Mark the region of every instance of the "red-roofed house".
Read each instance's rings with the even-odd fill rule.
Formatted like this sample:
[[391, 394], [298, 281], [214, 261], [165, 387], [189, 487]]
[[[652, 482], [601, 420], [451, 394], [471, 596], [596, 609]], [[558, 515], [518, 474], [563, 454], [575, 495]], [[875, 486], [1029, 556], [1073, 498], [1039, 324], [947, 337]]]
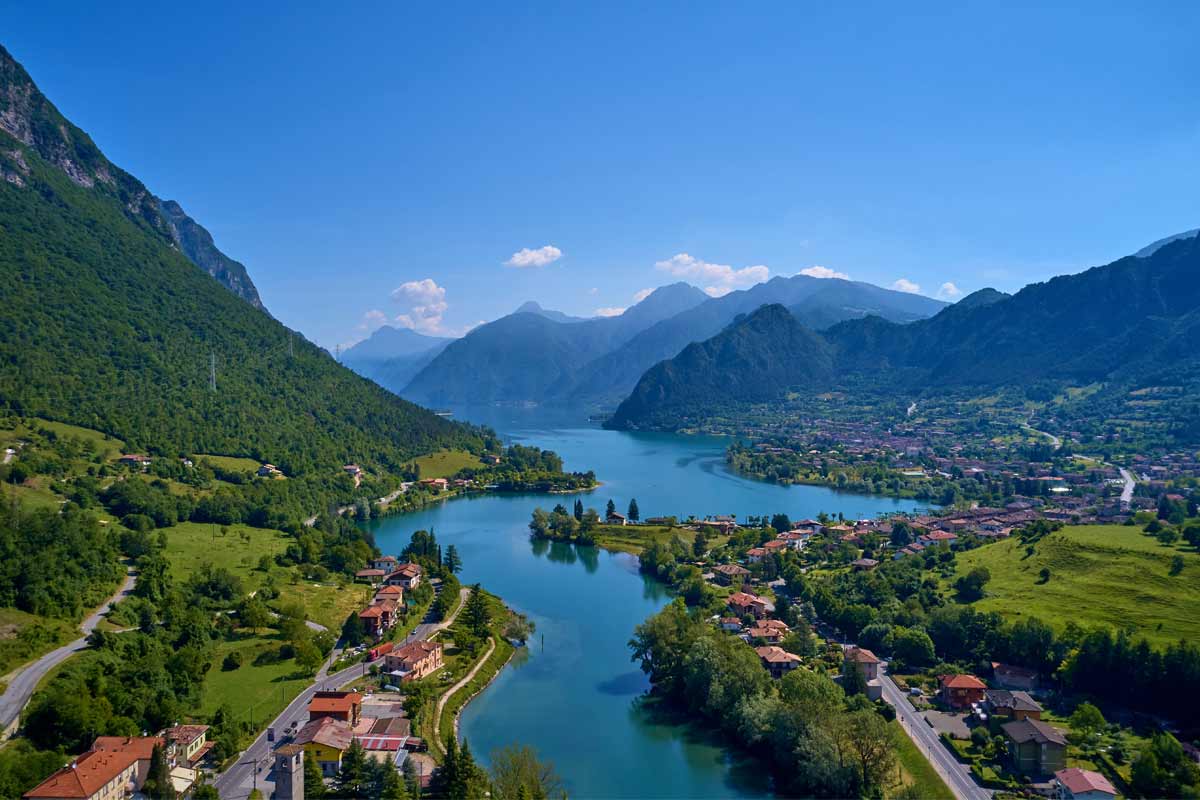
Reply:
[[730, 609], [741, 616], [748, 614], [756, 619], [760, 619], [767, 615], [767, 604], [765, 600], [744, 592], [735, 592], [729, 596], [727, 603]]
[[844, 652], [844, 660], [848, 663], [857, 663], [860, 667], [866, 680], [869, 681], [878, 679], [880, 660], [873, 652], [867, 649], [858, 647], [851, 647]]
[[389, 672], [400, 672], [403, 681], [418, 680], [432, 673], [444, 665], [442, 644], [438, 642], [422, 641], [414, 641], [385, 655], [385, 670]]
[[362, 706], [362, 695], [357, 692], [333, 691], [316, 691], [309, 702], [308, 711], [310, 721], [323, 717], [328, 717], [346, 722], [353, 726], [358, 724], [360, 718]]
[[416, 588], [420, 583], [422, 572], [421, 568], [418, 564], [412, 563], [405, 563], [398, 565], [392, 573], [385, 579], [385, 583], [389, 585], [398, 585], [410, 591]]
[[1057, 789], [1057, 795], [1060, 800], [1111, 800], [1116, 797], [1117, 792], [1108, 779], [1098, 772], [1076, 768], [1069, 768], [1055, 772], [1055, 782]]
[[780, 678], [785, 674], [800, 666], [801, 658], [774, 645], [755, 648], [756, 653], [764, 666], [774, 678]]
[[159, 737], [99, 737], [93, 744], [92, 749], [82, 754], [68, 765], [57, 771], [23, 796], [27, 800], [120, 800], [141, 789], [148, 775], [150, 759], [155, 746], [165, 746], [165, 740]]
[[969, 708], [972, 704], [983, 701], [985, 694], [986, 684], [975, 676], [966, 674], [939, 676], [939, 695], [942, 701], [951, 708], [961, 709]]

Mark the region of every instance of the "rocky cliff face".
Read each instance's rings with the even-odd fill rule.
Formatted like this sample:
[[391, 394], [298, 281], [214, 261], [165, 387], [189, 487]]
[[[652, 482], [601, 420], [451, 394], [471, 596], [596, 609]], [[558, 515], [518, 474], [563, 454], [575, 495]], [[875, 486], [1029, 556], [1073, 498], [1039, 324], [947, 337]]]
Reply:
[[24, 68], [0, 45], [0, 131], [8, 136], [0, 135], [0, 179], [20, 188], [25, 187], [30, 172], [22, 150], [28, 148], [61, 171], [76, 185], [104, 195], [121, 204], [124, 213], [134, 221], [149, 228], [235, 294], [257, 308], [263, 307], [256, 289], [243, 265], [229, 258], [217, 249], [210, 234], [187, 215], [177, 203], [157, 198], [138, 180], [110, 162], [86, 133], [67, 120], [41, 92]]

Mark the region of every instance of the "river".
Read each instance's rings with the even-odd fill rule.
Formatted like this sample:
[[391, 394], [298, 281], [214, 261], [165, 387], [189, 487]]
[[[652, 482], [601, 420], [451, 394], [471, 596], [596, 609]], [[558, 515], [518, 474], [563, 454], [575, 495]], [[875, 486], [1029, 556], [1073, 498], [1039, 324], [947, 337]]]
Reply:
[[[725, 751], [710, 732], [660, 719], [639, 701], [649, 684], [630, 657], [627, 643], [635, 626], [671, 600], [663, 586], [638, 574], [636, 557], [558, 543], [530, 542], [527, 524], [535, 506], [572, 505], [574, 497], [486, 495], [454, 500], [416, 512], [371, 522], [379, 546], [387, 553], [399, 553], [415, 529], [435, 530], [439, 543], [456, 545], [464, 563], [463, 583], [478, 582], [535, 621], [538, 633], [491, 685], [463, 711], [462, 733], [482, 762], [493, 749], [512, 743], [531, 744], [562, 776], [574, 798], [696, 798], [764, 796], [769, 788], [760, 768]], [[637, 499], [642, 516], [787, 513], [795, 519], [842, 511], [849, 519], [915, 508], [916, 502], [842, 493], [822, 487], [784, 487], [747, 480], [729, 472], [724, 465], [725, 438], [610, 432], [568, 414], [556, 418], [542, 411], [491, 409], [466, 415], [473, 421], [489, 424], [510, 441], [551, 449], [563, 456], [567, 469], [593, 469], [604, 485], [583, 497], [586, 505], [602, 510], [609, 497], [623, 513], [631, 497]]]

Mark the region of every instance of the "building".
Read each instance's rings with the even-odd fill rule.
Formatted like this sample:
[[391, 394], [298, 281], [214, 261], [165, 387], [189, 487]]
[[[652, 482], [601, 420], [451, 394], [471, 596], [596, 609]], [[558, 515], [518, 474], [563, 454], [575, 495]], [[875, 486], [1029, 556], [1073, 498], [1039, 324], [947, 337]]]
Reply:
[[876, 568], [879, 564], [879, 560], [868, 558], [861, 558], [853, 561], [851, 563], [852, 568], [857, 571], [870, 571]]
[[801, 658], [774, 645], [754, 648], [764, 667], [769, 671], [773, 678], [781, 678], [788, 672], [800, 666]]
[[722, 585], [731, 585], [736, 581], [743, 581], [751, 575], [750, 571], [736, 564], [721, 564], [713, 568], [713, 572], [716, 582]]
[[1040, 720], [1043, 709], [1027, 692], [1019, 690], [1013, 691], [1002, 689], [986, 689], [983, 705], [984, 709], [994, 724], [1013, 720], [1032, 719]]
[[363, 696], [357, 692], [335, 691], [316, 691], [309, 702], [308, 711], [310, 721], [323, 717], [327, 717], [349, 723], [352, 727], [357, 725], [361, 716]]
[[768, 609], [766, 601], [746, 592], [734, 592], [727, 600], [728, 606], [734, 613], [740, 616], [748, 615], [756, 619], [761, 619], [766, 616]]
[[779, 644], [791, 630], [782, 620], [767, 619], [759, 621], [747, 630], [748, 637], [752, 640], [761, 638], [771, 644]]
[[422, 641], [414, 641], [385, 655], [385, 671], [400, 676], [403, 681], [420, 680], [444, 666], [443, 647], [440, 642]]
[[752, 564], [761, 562], [769, 553], [769, 551], [762, 547], [757, 547], [747, 550], [746, 555], [747, 562]]
[[1007, 723], [1001, 726], [1001, 730], [1007, 741], [1011, 767], [1015, 773], [1034, 777], [1052, 774], [1065, 768], [1067, 742], [1061, 731], [1039, 720], [1026, 719]]
[[858, 647], [851, 647], [844, 652], [844, 660], [847, 664], [852, 663], [858, 664], [866, 681], [878, 680], [879, 676], [880, 660], [873, 652], [867, 649]]
[[975, 676], [966, 674], [946, 675], [939, 676], [939, 697], [944, 704], [953, 709], [966, 709], [983, 700], [986, 684]]
[[304, 779], [303, 766], [304, 748], [295, 744], [288, 744], [278, 748], [275, 752], [274, 776], [275, 788], [273, 796], [274, 800], [304, 800]]
[[615, 511], [606, 513], [606, 524], [623, 526], [627, 524], [627, 520], [625, 516]]
[[176, 763], [188, 768], [192, 768], [206, 757], [213, 745], [206, 739], [209, 726], [205, 725], [179, 725], [166, 730], [163, 735], [166, 740], [174, 750], [173, 757]]
[[121, 800], [140, 790], [148, 775], [151, 756], [156, 746], [165, 747], [165, 740], [159, 737], [98, 737], [91, 748], [22, 796], [27, 800]]
[[370, 562], [370, 568], [380, 570], [386, 574], [390, 574], [395, 571], [399, 564], [398, 560], [395, 556], [386, 555], [375, 558]]
[[267, 463], [260, 466], [256, 474], [261, 477], [272, 477], [281, 476], [282, 472], [274, 465]]
[[361, 483], [363, 475], [363, 470], [356, 464], [348, 464], [343, 466], [343, 472], [353, 479], [355, 487], [358, 487]]
[[353, 730], [349, 723], [327, 716], [320, 716], [312, 720], [298, 731], [293, 742], [307, 753], [312, 754], [325, 776], [329, 777], [335, 775], [340, 767], [342, 755], [348, 749], [354, 737]]
[[416, 588], [420, 583], [422, 575], [421, 567], [417, 564], [413, 563], [404, 563], [396, 566], [394, 570], [389, 574], [385, 580], [385, 584], [399, 586], [406, 590], [410, 591]]
[[373, 586], [378, 584], [385, 578], [388, 573], [381, 569], [371, 568], [366, 568], [355, 572], [355, 582], [361, 581]]
[[1056, 772], [1054, 776], [1054, 784], [1056, 788], [1056, 796], [1061, 800], [1112, 800], [1116, 797], [1117, 792], [1108, 779], [1098, 772], [1076, 768], [1068, 768]]
[[140, 468], [144, 468], [148, 466], [152, 463], [152, 459], [145, 455], [135, 454], [122, 455], [118, 460], [118, 463], [127, 466]]
[[1034, 690], [1038, 686], [1038, 676], [1037, 671], [999, 662], [992, 662], [993, 676], [993, 681], [996, 686], [1007, 689]]

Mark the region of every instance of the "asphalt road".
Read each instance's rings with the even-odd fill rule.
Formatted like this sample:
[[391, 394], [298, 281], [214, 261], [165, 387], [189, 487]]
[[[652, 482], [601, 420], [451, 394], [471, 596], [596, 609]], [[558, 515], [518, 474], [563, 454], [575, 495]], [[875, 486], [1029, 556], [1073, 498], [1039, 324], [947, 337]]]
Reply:
[[885, 674], [880, 676], [884, 699], [898, 711], [898, 721], [953, 793], [958, 800], [990, 800], [992, 794], [976, 784], [966, 767], [958, 762], [940, 740], [935, 732], [907, 701], [903, 693], [890, 677]]
[[1124, 482], [1120, 500], [1123, 508], [1129, 508], [1131, 503], [1136, 483], [1134, 476], [1126, 469], [1120, 466], [1119, 471]]
[[[236, 764], [216, 778], [214, 784], [222, 800], [245, 800], [256, 787], [269, 798], [274, 787], [271, 772], [273, 764], [272, 751], [293, 724], [297, 730], [308, 722], [307, 706], [314, 693], [319, 690], [336, 690], [365, 674], [371, 664], [360, 663], [332, 675], [325, 674], [329, 666], [336, 658], [339, 651], [335, 650], [318, 673], [314, 682], [289, 703], [283, 712], [274, 719], [268, 727], [276, 731], [276, 742], [268, 742], [265, 729], [240, 756]], [[440, 622], [421, 622], [404, 642], [429, 638], [435, 632], [449, 626], [462, 608], [470, 590], [462, 587], [458, 605], [447, 620]]]
[[38, 684], [49, 671], [79, 651], [87, 648], [87, 638], [98, 625], [114, 604], [130, 594], [136, 582], [136, 575], [130, 570], [120, 589], [105, 603], [84, 620], [81, 626], [83, 636], [45, 655], [25, 668], [12, 679], [0, 699], [0, 730], [7, 731], [25, 707]]

